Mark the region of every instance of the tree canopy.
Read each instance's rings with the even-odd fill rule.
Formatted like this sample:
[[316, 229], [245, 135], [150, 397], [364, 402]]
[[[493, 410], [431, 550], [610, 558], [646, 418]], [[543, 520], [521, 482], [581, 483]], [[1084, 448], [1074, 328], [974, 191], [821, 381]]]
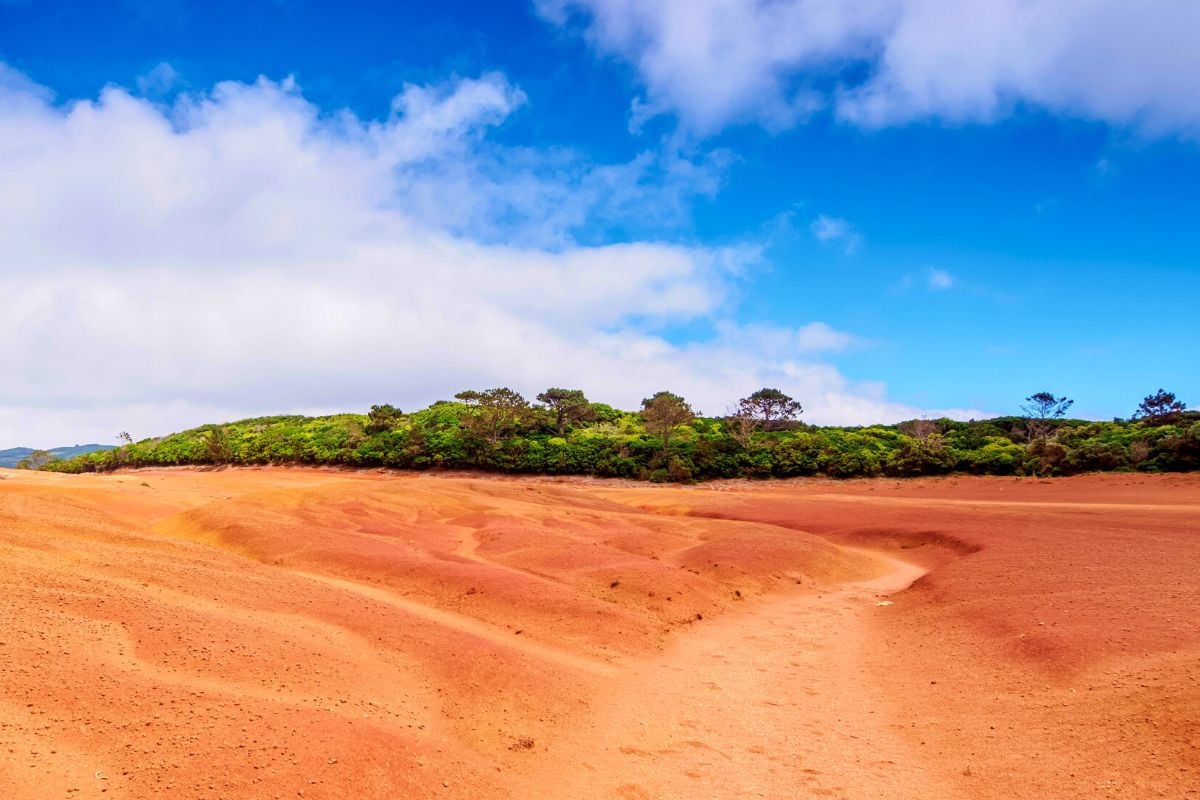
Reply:
[[373, 434], [393, 430], [402, 418], [402, 412], [397, 408], [389, 404], [372, 405], [367, 416], [367, 422], [364, 429], [367, 434]]
[[1155, 393], [1147, 396], [1142, 400], [1133, 416], [1134, 419], [1140, 419], [1153, 424], [1167, 423], [1173, 421], [1186, 409], [1186, 405], [1177, 399], [1175, 393], [1167, 392], [1161, 388]]
[[493, 446], [506, 436], [513, 434], [531, 419], [531, 407], [522, 395], [506, 386], [481, 391], [471, 390], [460, 392], [455, 396], [472, 410], [463, 420], [464, 426]]
[[536, 395], [537, 401], [548, 407], [554, 416], [556, 434], [561, 437], [565, 432], [567, 426], [576, 424], [595, 418], [595, 412], [582, 390], [574, 389], [550, 388]]
[[[200, 427], [159, 438], [126, 443], [120, 448], [47, 463], [41, 468], [62, 473], [190, 464], [326, 464], [403, 469], [474, 469], [506, 473], [569, 474], [661, 481], [743, 478], [910, 476], [955, 473], [998, 475], [1065, 475], [1098, 470], [1176, 471], [1200, 469], [1200, 413], [1176, 409], [1165, 391], [1137, 420], [1085, 421], [1066, 417], [1067, 400], [1047, 392], [1033, 414], [984, 420], [911, 420], [894, 425], [846, 427], [785, 424], [773, 409], [769, 430], [755, 408], [744, 430], [733, 424], [736, 415], [713, 418], [699, 417], [684, 398], [666, 390], [644, 399], [638, 412], [587, 402], [572, 390], [546, 390], [537, 409], [511, 388], [464, 391], [455, 399], [406, 413], [387, 405], [373, 406], [369, 412], [316, 417], [290, 416], [262, 417]], [[1045, 425], [1030, 437], [1030, 422]]]
[[763, 388], [740, 400], [736, 413], [757, 422], [760, 428], [765, 431], [775, 430], [784, 423], [795, 420], [803, 411], [801, 403], [779, 390], [772, 388]]
[[1055, 421], [1063, 418], [1069, 408], [1073, 405], [1074, 401], [1064, 396], [1058, 397], [1050, 392], [1041, 391], [1033, 394], [1025, 398], [1026, 403], [1021, 406], [1027, 418], [1027, 434], [1031, 440], [1045, 440], [1055, 427]]
[[1042, 420], [1062, 418], [1075, 401], [1064, 397], [1056, 397], [1053, 393], [1043, 391], [1035, 393], [1025, 398], [1026, 403], [1020, 407], [1029, 417]]
[[652, 435], [661, 438], [664, 454], [669, 448], [670, 435], [678, 426], [691, 422], [695, 416], [693, 409], [683, 398], [668, 391], [661, 391], [642, 401], [642, 414], [647, 431]]

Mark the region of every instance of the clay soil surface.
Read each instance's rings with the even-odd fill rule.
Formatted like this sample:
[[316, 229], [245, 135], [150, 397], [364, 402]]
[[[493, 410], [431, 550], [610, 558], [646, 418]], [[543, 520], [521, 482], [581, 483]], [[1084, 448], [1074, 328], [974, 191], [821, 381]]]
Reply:
[[0, 798], [1200, 798], [1200, 476], [1090, 476], [1052, 481], [982, 478], [712, 484], [670, 488], [582, 479], [519, 479], [278, 469], [206, 471], [177, 469], [76, 477], [0, 470]]

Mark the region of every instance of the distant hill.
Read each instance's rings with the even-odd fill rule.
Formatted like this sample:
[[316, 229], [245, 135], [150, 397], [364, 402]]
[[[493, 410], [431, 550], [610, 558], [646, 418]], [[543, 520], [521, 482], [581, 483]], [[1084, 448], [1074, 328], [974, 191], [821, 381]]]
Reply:
[[[59, 447], [46, 450], [53, 456], [64, 460], [99, 451], [104, 451], [114, 449], [113, 445], [89, 444]], [[15, 468], [19, 462], [26, 458], [35, 451], [35, 448], [19, 447], [4, 450], [0, 450], [0, 468]]]

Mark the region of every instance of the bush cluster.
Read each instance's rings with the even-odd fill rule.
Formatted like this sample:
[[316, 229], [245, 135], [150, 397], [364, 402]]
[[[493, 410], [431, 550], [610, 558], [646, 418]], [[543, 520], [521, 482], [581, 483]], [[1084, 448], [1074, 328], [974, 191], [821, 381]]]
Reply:
[[388, 405], [374, 406], [369, 414], [259, 417], [221, 425], [210, 425], [49, 464], [44, 468], [64, 472], [84, 472], [143, 466], [308, 464], [407, 469], [466, 469], [513, 473], [583, 475], [677, 482], [717, 478], [920, 476], [959, 473], [986, 475], [1066, 475], [1095, 471], [1180, 471], [1200, 469], [1200, 415], [1185, 411], [1163, 417], [1093, 422], [1057, 418], [1032, 422], [1025, 416], [976, 421], [916, 420], [901, 424], [863, 427], [815, 427], [795, 421], [800, 406], [787, 407], [783, 416], [770, 417], [781, 401], [765, 389], [753, 397], [765, 418], [736, 414], [726, 418], [695, 417], [682, 399], [665, 391], [645, 401], [642, 412], [624, 412], [561, 389], [542, 394], [544, 406], [531, 405], [508, 389], [461, 393], [457, 401], [444, 401], [408, 414]]

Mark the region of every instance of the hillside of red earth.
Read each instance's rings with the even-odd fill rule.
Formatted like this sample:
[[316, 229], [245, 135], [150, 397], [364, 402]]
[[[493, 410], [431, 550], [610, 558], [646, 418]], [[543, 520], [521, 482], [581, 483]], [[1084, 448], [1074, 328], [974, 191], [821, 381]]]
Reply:
[[1200, 475], [1107, 475], [1048, 480], [1002, 478], [714, 483], [683, 488], [585, 479], [509, 478], [282, 469], [164, 469], [84, 476], [0, 470], [0, 797], [11, 798], [1117, 798], [1200, 797]]

